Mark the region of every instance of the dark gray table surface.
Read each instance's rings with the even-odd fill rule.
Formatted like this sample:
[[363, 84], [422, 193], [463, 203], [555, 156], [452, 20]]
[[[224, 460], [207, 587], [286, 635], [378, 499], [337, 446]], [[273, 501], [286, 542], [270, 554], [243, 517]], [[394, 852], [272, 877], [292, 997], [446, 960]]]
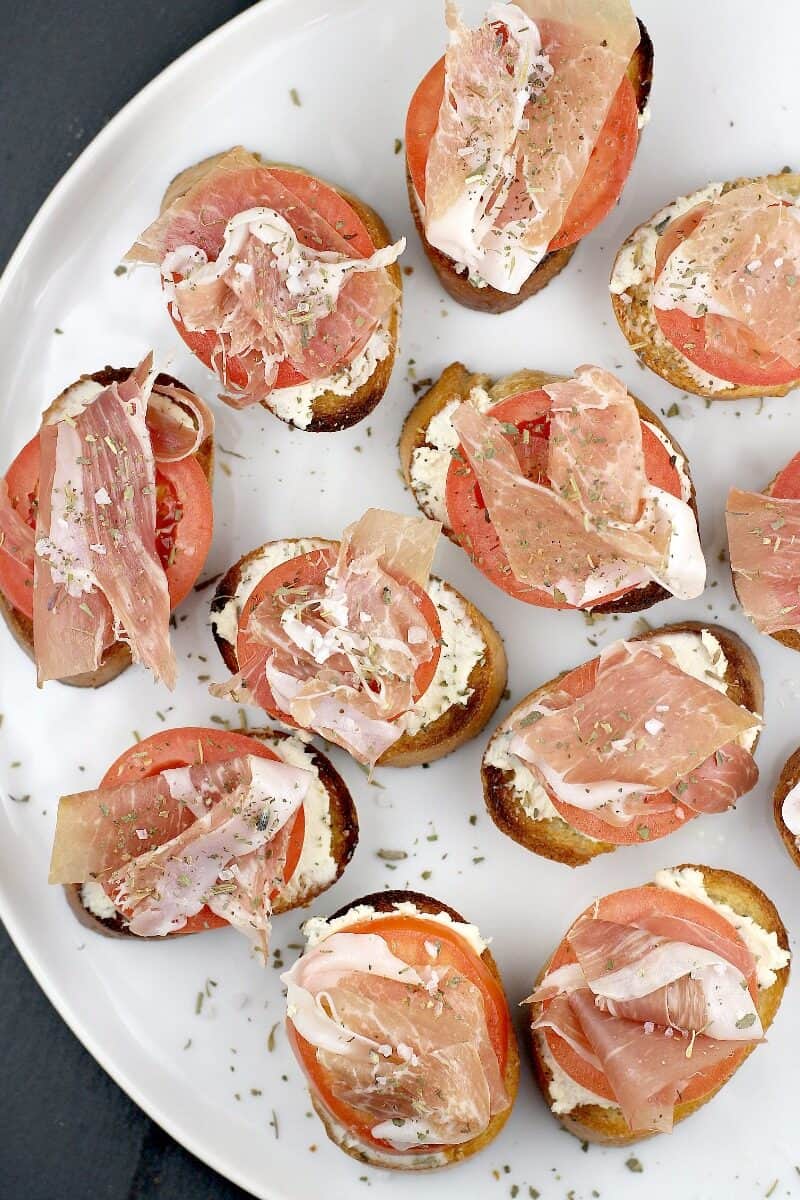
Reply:
[[[0, 1051], [2, 1058], [0, 1141], [0, 1200], [243, 1200], [245, 1193], [223, 1180], [179, 1147], [126, 1097], [80, 1045], [45, 998], [0, 925]], [[0, 151], [2, 155], [0, 243], [0, 268], [4, 265], [45, 196], [86, 145], [117, 110], [168, 63], [223, 22], [249, 6], [244, 0], [103, 0], [0, 0]]]

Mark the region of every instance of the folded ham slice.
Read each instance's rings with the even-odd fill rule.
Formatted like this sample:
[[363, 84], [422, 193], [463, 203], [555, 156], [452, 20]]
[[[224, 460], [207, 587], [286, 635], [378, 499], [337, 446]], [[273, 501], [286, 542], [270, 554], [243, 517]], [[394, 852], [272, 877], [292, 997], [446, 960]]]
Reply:
[[729, 491], [726, 512], [730, 562], [738, 597], [747, 615], [761, 632], [771, 633], [800, 628], [800, 499], [778, 498], [733, 488]]
[[135, 935], [158, 936], [177, 931], [206, 905], [265, 949], [268, 941], [272, 892], [281, 881], [291, 821], [304, 799], [312, 773], [283, 763], [249, 755], [219, 763], [176, 768], [115, 788], [103, 788], [61, 798], [50, 870], [50, 883], [81, 883], [99, 876]]
[[593, 812], [613, 823], [632, 818], [642, 798], [669, 792], [677, 802], [700, 811], [720, 811], [723, 799], [727, 807], [754, 784], [758, 774], [751, 755], [733, 742], [748, 731], [760, 727], [759, 719], [718, 690], [679, 669], [666, 648], [652, 641], [622, 642], [607, 647], [599, 657], [592, 688], [578, 698], [551, 709], [546, 695], [523, 719], [510, 745], [513, 753], [532, 768], [556, 800]]
[[[452, 419], [462, 448], [478, 480], [486, 508], [516, 580], [547, 592], [560, 601], [579, 606], [653, 579], [686, 598], [700, 594], [706, 581], [696, 520], [688, 504], [650, 484], [645, 473], [641, 423], [634, 399], [618, 379], [597, 367], [584, 366], [577, 369], [574, 378], [544, 386], [551, 400], [550, 432], [544, 478], [527, 474], [523, 444], [518, 449], [499, 420], [467, 401], [457, 408]], [[676, 553], [684, 564], [699, 562], [701, 570], [675, 571], [671, 564], [674, 537], [679, 539]]]
[[331, 1094], [375, 1118], [371, 1133], [399, 1148], [458, 1144], [473, 1139], [486, 1129], [493, 1115], [508, 1108], [509, 1101], [488, 1033], [480, 989], [450, 967], [413, 966], [394, 955], [379, 935], [335, 933], [304, 955], [282, 979], [287, 984], [287, 1014], [296, 1029], [316, 1050], [316, 1059], [329, 1076]]
[[34, 569], [34, 636], [38, 681], [68, 677], [96, 669], [110, 640], [126, 640], [134, 660], [144, 664], [172, 688], [177, 670], [169, 639], [170, 602], [165, 572], [158, 555], [155, 538], [156, 522], [155, 461], [144, 414], [155, 377], [150, 354], [124, 383], [112, 383], [74, 417], [43, 426], [40, 432], [40, 471]]
[[761, 344], [762, 352], [800, 367], [800, 293], [796, 284], [800, 275], [800, 210], [796, 203], [787, 202], [762, 181], [733, 188], [704, 205], [702, 217], [693, 231], [672, 251], [653, 287], [653, 305], [660, 310], [678, 309], [693, 317], [706, 317], [706, 339], [713, 345], [715, 324], [721, 318], [739, 320]]
[[756, 967], [752, 956], [732, 935], [730, 940], [679, 917], [663, 917], [675, 937], [654, 931], [648, 918], [627, 923], [583, 915], [570, 929], [566, 940], [574, 960], [546, 976], [531, 998], [534, 1005], [533, 1029], [553, 1031], [604, 1078], [633, 1132], [671, 1130], [674, 1105], [681, 1091], [696, 1074], [742, 1051], [742, 1046], [762, 1039], [763, 1029], [750, 989]]
[[548, 251], [548, 246], [560, 229], [641, 34], [629, 0], [518, 0], [517, 4], [493, 4], [479, 29], [465, 30], [453, 0], [448, 0], [446, 10], [450, 41], [445, 58], [445, 90], [436, 133], [432, 139], [426, 171], [425, 226], [427, 240], [480, 279], [505, 292], [516, 293]]
[[424, 518], [410, 518], [379, 510], [371, 510], [345, 530], [335, 559], [321, 581], [298, 589], [279, 589], [256, 605], [247, 622], [247, 659], [240, 658], [240, 671], [232, 681], [211, 687], [214, 695], [232, 696], [243, 683], [254, 702], [275, 705], [300, 727], [314, 730], [350, 751], [360, 761], [371, 766], [404, 732], [397, 719], [413, 707], [419, 695], [415, 682], [417, 671], [438, 653], [437, 631], [427, 622], [411, 582], [418, 589], [426, 584], [441, 526]]
[[[403, 252], [404, 239], [365, 258], [357, 255], [339, 231], [308, 205], [255, 156], [238, 147], [195, 174], [194, 183], [161, 214], [127, 253], [126, 260], [159, 266], [176, 317], [189, 332], [213, 332], [220, 338], [214, 365], [229, 390], [223, 398], [238, 408], [265, 399], [273, 388], [281, 362], [288, 362], [307, 380], [323, 379], [349, 360], [364, 345], [399, 296], [385, 269]], [[236, 357], [248, 375], [246, 388], [233, 388], [225, 366], [227, 357]]]

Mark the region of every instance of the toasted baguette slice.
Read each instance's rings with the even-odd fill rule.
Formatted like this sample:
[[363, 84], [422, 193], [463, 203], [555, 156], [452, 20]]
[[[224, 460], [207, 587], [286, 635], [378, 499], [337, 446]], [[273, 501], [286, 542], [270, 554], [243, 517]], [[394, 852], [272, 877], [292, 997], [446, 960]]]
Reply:
[[[507, 1058], [504, 1081], [510, 1103], [508, 1108], [492, 1118], [486, 1130], [476, 1138], [456, 1146], [445, 1147], [414, 1159], [386, 1154], [357, 1140], [337, 1121], [314, 1091], [310, 1090], [312, 1104], [330, 1139], [348, 1155], [370, 1166], [408, 1172], [426, 1170], [454, 1164], [470, 1157], [490, 1144], [502, 1129], [510, 1115], [517, 1094], [519, 1081], [519, 1056], [513, 1021], [509, 1020]], [[331, 920], [345, 916], [351, 909], [362, 905], [371, 907], [378, 912], [392, 912], [395, 905], [405, 902], [413, 904], [420, 912], [434, 914], [446, 913], [454, 921], [462, 922], [466, 919], [449, 906], [424, 894], [413, 891], [391, 890], [364, 896], [345, 906], [332, 915]], [[487, 947], [480, 957], [497, 982], [502, 984], [495, 960]]]
[[[94, 671], [77, 675], [59, 682], [76, 687], [99, 688], [115, 678], [130, 665], [132, 660], [129, 646], [122, 642], [117, 642], [108, 648], [99, 667]], [[115, 382], [122, 382], [129, 377], [132, 368], [114, 368], [108, 366], [90, 375], [84, 375], [60, 394], [43, 413], [42, 422], [46, 423], [58, 420], [69, 403], [69, 395], [77, 384], [90, 380], [106, 387]], [[31, 660], [35, 662], [32, 619], [12, 605], [0, 590], [0, 611], [17, 643]], [[214, 435], [209, 435], [199, 448], [195, 456], [205, 475], [210, 489], [213, 482], [214, 454]], [[156, 379], [156, 384], [187, 389], [185, 385], [171, 375], [160, 373]]]
[[[547, 253], [517, 294], [503, 292], [491, 286], [477, 287], [470, 283], [467, 272], [458, 272], [452, 259], [428, 243], [415, 187], [407, 163], [406, 175], [409, 204], [424, 250], [442, 285], [449, 295], [461, 305], [485, 313], [497, 314], [510, 311], [541, 290], [565, 268], [580, 242]], [[640, 42], [630, 62], [627, 73], [635, 91], [639, 113], [644, 114], [651, 88], [653, 65], [653, 46], [646, 28], [639, 20]]]
[[[275, 915], [306, 906], [336, 882], [351, 859], [358, 841], [358, 821], [355, 806], [346, 784], [325, 755], [312, 746], [302, 744], [303, 766], [315, 772], [327, 796], [330, 837], [330, 854], [336, 869], [323, 881], [309, 877], [291, 881], [273, 902], [272, 911]], [[141, 935], [131, 933], [125, 920], [119, 913], [109, 917], [98, 916], [88, 908], [84, 901], [82, 884], [68, 884], [64, 889], [70, 906], [82, 924], [107, 936], [142, 940]], [[282, 731], [265, 728], [246, 730], [247, 736], [266, 743], [282, 758], [281, 742], [298, 750], [301, 746], [299, 740]], [[163, 936], [168, 937], [184, 936], [181, 930]], [[143, 940], [165, 940], [161, 936]], [[302, 870], [302, 860], [297, 870]]]
[[800, 782], [800, 748], [788, 758], [783, 767], [774, 792], [773, 807], [775, 823], [781, 838], [789, 854], [796, 866], [800, 867], [800, 848], [796, 835], [789, 829], [784, 820], [782, 810], [784, 801], [789, 792]]
[[[415, 452], [424, 449], [436, 453], [436, 448], [427, 440], [432, 420], [452, 403], [466, 400], [474, 387], [484, 388], [494, 403], [526, 390], [538, 390], [547, 384], [560, 381], [566, 377], [535, 370], [524, 369], [493, 381], [485, 374], [471, 374], [463, 364], [457, 362], [449, 365], [429, 390], [415, 403], [404, 422], [398, 445], [403, 476], [420, 510], [431, 519], [442, 522], [443, 533], [456, 545], [458, 539], [449, 523], [445, 504], [415, 478], [413, 469]], [[670, 592], [653, 580], [646, 586], [631, 589], [617, 599], [582, 610], [600, 614], [634, 612], [644, 610], [670, 597]], [[673, 459], [682, 459], [690, 484], [689, 504], [699, 525], [696, 496], [686, 454], [655, 413], [637, 398], [633, 396], [641, 420], [653, 426], [670, 445]]]
[[[788, 951], [788, 936], [777, 909], [764, 893], [752, 881], [732, 872], [694, 864], [682, 864], [679, 870], [689, 867], [702, 872], [705, 891], [714, 902], [727, 905], [741, 916], [749, 917], [768, 932], [775, 932], [780, 949]], [[582, 1141], [617, 1146], [623, 1146], [652, 1137], [653, 1133], [632, 1133], [619, 1108], [592, 1104], [581, 1104], [564, 1114], [554, 1114], [564, 1127]], [[789, 965], [776, 971], [776, 980], [772, 985], [758, 990], [757, 1008], [765, 1033], [772, 1023], [780, 1006], [789, 976]], [[548, 1101], [552, 1073], [543, 1053], [543, 1039], [540, 1031], [528, 1030], [535, 1076], [544, 1096]], [[725, 1082], [694, 1101], [676, 1103], [673, 1121], [678, 1124], [713, 1098]], [[538, 976], [537, 985], [543, 979], [549, 967], [549, 962]], [[747, 1051], [748, 1056], [759, 1043], [751, 1043]]]
[[[521, 800], [513, 787], [513, 773], [487, 763], [485, 755], [481, 770], [485, 803], [490, 816], [500, 830], [533, 853], [575, 867], [585, 864], [598, 855], [609, 853], [619, 848], [610, 842], [596, 841], [582, 834], [560, 818], [535, 819], [525, 811]], [[643, 640], [667, 633], [696, 632], [708, 631], [719, 643], [727, 661], [725, 676], [728, 696], [738, 704], [759, 715], [763, 713], [763, 685], [757, 661], [747, 645], [734, 633], [720, 626], [690, 621], [670, 625], [648, 631], [631, 640]], [[488, 751], [498, 734], [514, 725], [517, 712], [538, 698], [552, 691], [567, 672], [562, 672], [559, 676], [530, 693], [500, 725], [490, 740]]]
[[[735, 384], [713, 377], [691, 362], [664, 336], [657, 322], [651, 301], [654, 278], [656, 246], [659, 234], [676, 217], [704, 201], [743, 185], [759, 181], [752, 178], [742, 178], [720, 184], [713, 184], [686, 197], [680, 197], [660, 210], [633, 231], [621, 246], [615, 261], [610, 283], [612, 305], [620, 328], [641, 362], [679, 389], [716, 400], [736, 400], [747, 397], [782, 396], [794, 389], [800, 381], [766, 386]], [[777, 194], [797, 199], [800, 195], [800, 174], [784, 173], [763, 177], [762, 182], [775, 189]]]
[[[465, 597], [449, 584], [432, 578], [431, 582], [441, 593], [440, 599], [448, 600], [462, 609], [469, 624], [478, 634], [485, 648], [483, 655], [472, 667], [467, 682], [470, 693], [465, 702], [457, 698], [434, 719], [413, 733], [407, 731], [377, 760], [380, 766], [406, 767], [434, 761], [450, 753], [481, 732], [497, 707], [507, 683], [507, 662], [502, 640], [488, 619]], [[332, 544], [322, 539], [287, 539], [279, 543], [268, 543], [252, 551], [237, 562], [220, 581], [211, 604], [211, 627], [216, 644], [227, 667], [234, 675], [239, 669], [235, 646], [223, 634], [236, 628], [231, 619], [225, 620], [222, 614], [229, 614], [236, 621], [246, 598], [265, 572], [258, 562], [272, 546], [285, 546], [282, 561], [304, 552], [311, 541], [316, 546]], [[442, 659], [446, 659], [447, 643], [442, 648]]]
[[[402, 275], [399, 264], [393, 263], [386, 269], [399, 292], [388, 318], [388, 329], [390, 344], [389, 353], [377, 362], [370, 376], [349, 395], [341, 395], [331, 390], [324, 391], [312, 400], [312, 416], [309, 424], [296, 424], [276, 410], [275, 401], [263, 400], [261, 405], [287, 423], [308, 432], [336, 432], [356, 424], [368, 416], [382, 399], [388, 385], [397, 351], [402, 301]], [[374, 210], [353, 194], [326, 181], [320, 180], [338, 192], [356, 213], [367, 230], [376, 250], [392, 244], [392, 238], [384, 222]], [[212, 169], [218, 160], [225, 156], [226, 151], [207, 158], [183, 171], [171, 181], [162, 199], [161, 212], [187, 192], [207, 170]], [[273, 166], [307, 175], [312, 173], [290, 164], [265, 161], [265, 166]]]

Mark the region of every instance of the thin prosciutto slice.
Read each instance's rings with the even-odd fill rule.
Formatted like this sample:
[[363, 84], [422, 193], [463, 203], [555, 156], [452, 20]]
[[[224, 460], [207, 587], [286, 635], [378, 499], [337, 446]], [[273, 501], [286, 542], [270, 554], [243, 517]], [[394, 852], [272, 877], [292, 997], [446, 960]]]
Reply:
[[302, 1037], [315, 1047], [317, 1060], [328, 1074], [333, 1095], [375, 1118], [371, 1133], [397, 1146], [455, 1145], [478, 1136], [509, 1103], [498, 1063], [489, 1039], [482, 997], [476, 986], [450, 968], [415, 967], [394, 956], [379, 935], [334, 933], [300, 959], [286, 976], [288, 1017]]
[[155, 538], [156, 518], [155, 461], [144, 416], [154, 377], [150, 355], [125, 382], [111, 384], [73, 418], [42, 427], [40, 434], [40, 501], [37, 515], [34, 580], [34, 639], [39, 683], [96, 669], [110, 640], [125, 639], [135, 661], [143, 663], [172, 688], [177, 670], [169, 639], [170, 602], [165, 572], [158, 555]]
[[[753, 785], [758, 774], [750, 754], [730, 745], [746, 732], [759, 726], [759, 719], [716, 689], [681, 670], [657, 645], [647, 642], [617, 642], [602, 652], [593, 685], [587, 693], [551, 711], [545, 698], [517, 730], [511, 745], [512, 752], [534, 769], [552, 795], [562, 802], [595, 812], [615, 823], [636, 813], [636, 802], [652, 794], [671, 793], [679, 803], [713, 812], [723, 794], [731, 803]], [[724, 774], [725, 790], [720, 788], [720, 776]]]
[[99, 876], [118, 909], [124, 913], [133, 934], [156, 937], [177, 931], [206, 905], [265, 948], [269, 932], [270, 896], [281, 878], [291, 820], [302, 803], [311, 777], [309, 772], [258, 757], [246, 756], [221, 763], [174, 768], [135, 782], [64, 797], [60, 802], [50, 872], [50, 883], [80, 883]]
[[[384, 269], [403, 252], [404, 240], [364, 258], [354, 254], [349, 242], [253, 155], [237, 147], [196, 175], [188, 190], [176, 199], [139, 238], [125, 259], [159, 266], [175, 314], [189, 332], [214, 332], [220, 339], [214, 365], [230, 392], [222, 397], [238, 408], [265, 399], [273, 388], [281, 362], [288, 362], [307, 380], [323, 379], [355, 355], [388, 312], [399, 294]], [[234, 356], [247, 371], [247, 387], [234, 389], [227, 375], [226, 359]]]
[[426, 235], [429, 241], [496, 288], [515, 294], [545, 255], [585, 174], [589, 159], [641, 34], [628, 0], [520, 0], [516, 4], [492, 6], [478, 31], [465, 30], [452, 3], [446, 7], [451, 40], [445, 58], [445, 94], [426, 169]]
[[549, 592], [558, 600], [579, 606], [650, 579], [664, 580], [675, 594], [690, 597], [702, 591], [705, 579], [691, 571], [685, 580], [667, 575], [674, 532], [681, 530], [680, 553], [691, 561], [703, 562], [695, 520], [688, 505], [646, 482], [641, 426], [635, 403], [619, 379], [597, 367], [579, 367], [573, 379], [544, 386], [552, 402], [545, 477], [525, 473], [524, 445], [516, 446], [505, 426], [467, 400], [457, 408], [452, 418], [462, 449], [477, 478], [488, 513], [515, 578], [521, 583]]
[[433, 659], [437, 636], [424, 618], [408, 581], [425, 586], [441, 526], [424, 518], [410, 518], [372, 509], [344, 532], [337, 557], [320, 588], [304, 587], [300, 596], [284, 593], [268, 596], [252, 611], [247, 628], [251, 649], [234, 680], [212, 688], [213, 695], [231, 695], [242, 683], [256, 704], [263, 694], [302, 728], [312, 729], [349, 750], [360, 761], [371, 766], [403, 733], [397, 720], [416, 703], [415, 678], [418, 668]]
[[747, 615], [761, 632], [771, 633], [800, 628], [800, 500], [772, 497], [766, 494], [747, 492], [734, 488], [729, 492], [726, 514], [730, 562], [738, 597]]
[[574, 960], [547, 975], [530, 999], [534, 1006], [533, 1029], [552, 1031], [603, 1076], [633, 1132], [672, 1129], [674, 1103], [695, 1074], [737, 1053], [764, 1035], [750, 989], [755, 970], [754, 958], [740, 943], [703, 929], [688, 919], [665, 917], [670, 933], [655, 931], [661, 918], [625, 923], [583, 915], [566, 936]]
[[672, 251], [655, 283], [652, 304], [661, 310], [678, 309], [693, 317], [706, 317], [706, 339], [713, 345], [715, 325], [722, 318], [738, 320], [756, 337], [767, 359], [772, 355], [800, 368], [800, 295], [797, 284], [800, 273], [800, 210], [795, 203], [787, 203], [763, 182], [734, 187], [707, 204], [695, 229]]

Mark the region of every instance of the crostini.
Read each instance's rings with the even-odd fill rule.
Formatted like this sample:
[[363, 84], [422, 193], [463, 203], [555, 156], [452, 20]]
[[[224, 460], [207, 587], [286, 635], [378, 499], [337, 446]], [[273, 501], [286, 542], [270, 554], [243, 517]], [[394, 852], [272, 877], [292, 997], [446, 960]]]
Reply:
[[762, 726], [763, 688], [757, 661], [739, 637], [719, 626], [688, 622], [649, 631], [634, 639], [612, 643], [597, 657], [539, 687], [522, 701], [494, 732], [481, 763], [486, 809], [499, 829], [532, 853], [575, 867], [624, 845], [636, 845], [665, 837], [702, 813], [723, 813], [756, 784], [759, 774], [752, 755]]
[[621, 329], [642, 363], [680, 389], [714, 399], [785, 395], [800, 383], [800, 290], [796, 287], [800, 270], [800, 174], [786, 173], [711, 185], [671, 202], [632, 232], [617, 254], [610, 282], [613, 308]]
[[536, 1077], [545, 1099], [564, 1127], [582, 1140], [620, 1146], [671, 1129], [713, 1097], [763, 1039], [778, 1010], [789, 975], [788, 935], [773, 904], [755, 884], [734, 873], [703, 866], [684, 865], [658, 871], [653, 884], [619, 891], [596, 901], [576, 920], [538, 978], [531, 1000], [531, 1043]]
[[396, 260], [405, 247], [404, 238], [393, 244], [381, 218], [358, 198], [296, 167], [268, 163], [239, 146], [183, 170], [166, 189], [159, 215], [124, 256], [127, 262], [157, 266], [172, 322], [189, 349], [217, 375], [224, 389], [221, 398], [238, 409], [260, 402], [283, 421], [312, 433], [346, 429], [370, 414], [387, 388], [397, 348], [401, 302], [401, 276]]
[[773, 803], [774, 819], [781, 838], [793, 862], [800, 868], [800, 749], [792, 754], [783, 766], [774, 794]]
[[488, 313], [507, 312], [540, 290], [567, 265], [581, 239], [606, 217], [619, 199], [634, 160], [641, 128], [646, 122], [654, 53], [648, 34], [626, 0], [612, 0], [601, 7], [583, 0], [570, 3], [568, 17], [560, 0], [528, 0], [492, 5], [477, 30], [464, 27], [455, 0], [445, 4], [449, 40], [445, 55], [428, 72], [413, 95], [406, 121], [406, 160], [409, 201], [423, 247], [443, 287], [459, 304]]
[[270, 716], [336, 742], [365, 765], [408, 766], [430, 762], [449, 753], [481, 731], [498, 705], [506, 684], [507, 666], [502, 641], [490, 622], [457, 589], [429, 574], [440, 526], [425, 519], [372, 509], [345, 530], [340, 543], [315, 536], [269, 542], [242, 558], [219, 583], [210, 610], [214, 639], [234, 679], [211, 688], [213, 694], [259, 704]]
[[399, 444], [403, 475], [423, 513], [441, 522], [446, 535], [465, 550], [475, 565], [488, 579], [517, 600], [547, 608], [577, 608], [602, 613], [639, 611], [673, 595], [686, 599], [702, 594], [707, 573], [699, 538], [695, 492], [685, 455], [660, 420], [611, 374], [596, 367], [579, 367], [571, 379], [527, 369], [494, 381], [455, 362], [414, 406], [405, 422]]
[[730, 567], [735, 591], [745, 613], [757, 628], [794, 650], [800, 649], [800, 488], [800, 452], [773, 480], [764, 493], [746, 492], [736, 488], [730, 490], [726, 507], [726, 519]]
[[77, 686], [100, 687], [136, 660], [172, 687], [177, 667], [169, 640], [170, 613], [190, 593], [204, 565], [214, 531], [211, 486], [214, 454], [213, 417], [201, 400], [173, 377], [154, 371], [151, 354], [135, 369], [109, 367], [73, 382], [45, 411], [38, 434], [21, 450], [0, 483], [0, 610], [19, 645], [36, 663], [38, 684], [54, 679]]
[[50, 883], [65, 884], [70, 905], [83, 923], [107, 935], [155, 938], [200, 932], [229, 924], [243, 932], [262, 953], [267, 948], [271, 916], [305, 905], [337, 881], [353, 854], [359, 836], [356, 812], [346, 785], [325, 756], [296, 737], [273, 730], [228, 731], [186, 726], [158, 733], [131, 746], [109, 767], [96, 790], [61, 797], [50, 870]]
[[295, 1055], [307, 1078], [311, 1101], [331, 1140], [349, 1155], [372, 1166], [407, 1171], [437, 1168], [464, 1160], [491, 1143], [509, 1117], [518, 1087], [519, 1059], [513, 1026], [498, 969], [478, 929], [448, 906], [417, 892], [385, 891], [357, 900], [328, 919], [313, 918], [304, 925], [308, 948], [282, 979], [287, 988], [287, 1033]]

